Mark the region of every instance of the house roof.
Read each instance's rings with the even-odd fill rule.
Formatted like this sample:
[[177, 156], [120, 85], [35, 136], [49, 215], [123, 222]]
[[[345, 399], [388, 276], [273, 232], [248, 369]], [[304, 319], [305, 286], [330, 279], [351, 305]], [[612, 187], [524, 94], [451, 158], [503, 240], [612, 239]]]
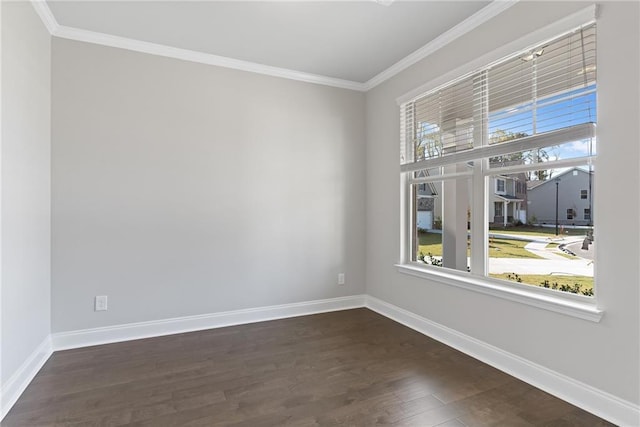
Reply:
[[532, 181], [527, 181], [527, 190], [530, 190], [539, 186], [546, 182], [547, 181], [541, 180], [536, 180]]
[[520, 198], [510, 195], [505, 194], [503, 195], [499, 194], [495, 194], [496, 197], [505, 201], [522, 201], [525, 199]]
[[578, 171], [578, 172], [583, 174], [588, 175], [593, 172], [586, 171], [579, 167], [573, 167], [555, 176], [550, 179], [541, 181], [537, 180], [538, 181], [527, 181], [527, 190], [532, 190], [536, 188], [540, 187], [546, 184], [555, 182], [556, 179], [560, 179], [564, 176], [574, 171]]

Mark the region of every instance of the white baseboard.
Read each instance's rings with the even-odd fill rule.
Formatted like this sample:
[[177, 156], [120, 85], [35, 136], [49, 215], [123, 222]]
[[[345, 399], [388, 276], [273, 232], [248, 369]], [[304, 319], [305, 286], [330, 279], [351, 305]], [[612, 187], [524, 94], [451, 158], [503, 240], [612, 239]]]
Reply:
[[345, 297], [224, 312], [82, 330], [53, 334], [44, 341], [2, 387], [1, 394], [0, 421], [3, 418], [50, 356], [53, 351], [202, 330], [335, 311], [365, 307], [452, 347], [583, 409], [618, 425], [627, 427], [640, 426], [640, 407], [634, 404], [488, 344], [371, 296], [357, 295]]
[[52, 354], [52, 346], [51, 337], [49, 334], [45, 339], [15, 372], [1, 388], [0, 395], [0, 421], [3, 419], [42, 367]]
[[454, 348], [536, 387], [572, 404], [620, 426], [631, 427], [640, 425], [640, 406], [622, 399], [522, 358], [420, 316], [371, 296], [366, 296], [366, 307], [380, 314]]
[[160, 336], [265, 321], [335, 311], [364, 307], [365, 295], [343, 297], [247, 309], [184, 317], [119, 325], [52, 334], [54, 351]]

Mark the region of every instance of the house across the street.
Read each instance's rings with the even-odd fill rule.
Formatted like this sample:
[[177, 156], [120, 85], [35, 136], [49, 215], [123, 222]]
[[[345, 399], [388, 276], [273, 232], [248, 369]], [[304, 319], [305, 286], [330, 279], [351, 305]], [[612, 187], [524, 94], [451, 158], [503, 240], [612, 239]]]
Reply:
[[528, 181], [528, 221], [539, 224], [555, 224], [556, 218], [556, 191], [557, 193], [557, 211], [558, 225], [577, 225], [584, 226], [593, 224], [593, 208], [592, 204], [593, 172], [589, 172], [581, 168], [575, 167], [564, 172], [550, 179], [542, 181]]

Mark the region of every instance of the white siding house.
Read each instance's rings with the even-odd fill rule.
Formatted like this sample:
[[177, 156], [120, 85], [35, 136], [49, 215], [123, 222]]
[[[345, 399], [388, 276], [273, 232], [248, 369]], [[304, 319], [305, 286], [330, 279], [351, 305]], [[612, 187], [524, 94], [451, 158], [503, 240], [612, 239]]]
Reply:
[[525, 174], [513, 174], [511, 175], [503, 175], [492, 177], [491, 190], [493, 193], [492, 202], [489, 206], [489, 220], [495, 224], [501, 224], [505, 226], [519, 221], [526, 223], [527, 217], [527, 188]]

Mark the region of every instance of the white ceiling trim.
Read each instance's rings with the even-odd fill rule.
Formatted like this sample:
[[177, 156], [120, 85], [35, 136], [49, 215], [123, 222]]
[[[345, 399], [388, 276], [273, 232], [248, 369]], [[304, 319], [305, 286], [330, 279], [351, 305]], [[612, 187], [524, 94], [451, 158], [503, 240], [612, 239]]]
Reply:
[[97, 32], [59, 25], [45, 1], [41, 0], [31, 0], [34, 8], [51, 34], [57, 37], [145, 53], [155, 55], [167, 57], [250, 72], [277, 77], [359, 91], [366, 91], [363, 83], [346, 80], [281, 68], [215, 55], [153, 43]]
[[31, 0], [32, 5], [48, 30], [53, 36], [68, 39], [135, 51], [139, 52], [239, 70], [311, 83], [364, 92], [368, 91], [426, 57], [514, 5], [520, 0], [494, 0], [490, 4], [424, 46], [364, 83], [340, 79], [246, 61], [143, 41], [60, 25], [55, 18], [47, 4], [44, 0]]
[[415, 51], [364, 83], [366, 90], [372, 89], [387, 80], [409, 67], [427, 57], [436, 51], [491, 19], [516, 4], [520, 0], [494, 0], [488, 5], [460, 23], [445, 32], [424, 46]]
[[365, 91], [363, 83], [350, 81], [281, 68], [210, 54], [127, 38], [59, 25], [53, 35], [57, 37], [96, 44], [178, 59], [250, 72], [277, 77], [359, 91]]
[[59, 26], [58, 22], [53, 15], [50, 9], [44, 0], [32, 0], [31, 2], [36, 12], [39, 16], [43, 22], [49, 33], [53, 35], [56, 30]]

